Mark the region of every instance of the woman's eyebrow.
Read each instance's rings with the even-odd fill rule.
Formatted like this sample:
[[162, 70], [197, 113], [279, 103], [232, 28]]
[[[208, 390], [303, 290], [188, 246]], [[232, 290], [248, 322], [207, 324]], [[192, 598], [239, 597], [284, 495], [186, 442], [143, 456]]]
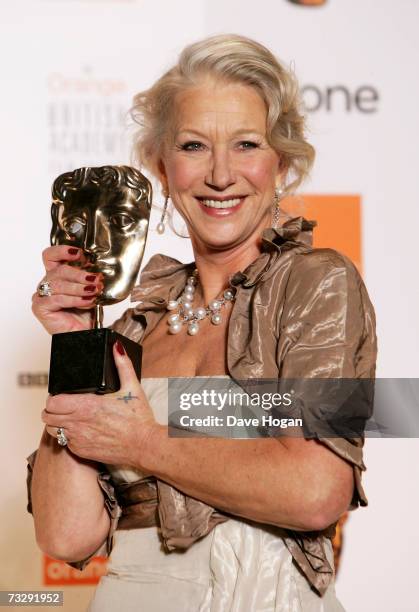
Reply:
[[198, 136], [198, 137], [207, 138], [207, 135], [200, 131], [192, 128], [182, 128], [176, 131], [176, 135], [187, 134], [192, 134]]
[[[240, 135], [251, 135], [264, 136], [267, 134], [260, 132], [262, 131], [252, 128], [239, 128], [230, 134], [231, 137], [236, 137]], [[176, 133], [177, 136], [184, 134], [192, 134], [202, 138], [208, 138], [208, 136], [202, 132], [193, 128], [180, 128]]]

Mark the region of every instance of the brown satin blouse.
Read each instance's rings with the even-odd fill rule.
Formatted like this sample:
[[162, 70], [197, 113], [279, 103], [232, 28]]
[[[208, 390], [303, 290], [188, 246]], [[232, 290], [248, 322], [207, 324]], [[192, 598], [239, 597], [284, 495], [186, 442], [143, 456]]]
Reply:
[[[363, 282], [356, 268], [347, 257], [331, 249], [314, 249], [311, 245], [312, 230], [316, 223], [300, 217], [287, 221], [281, 228], [264, 230], [262, 238], [262, 254], [242, 272], [237, 272], [231, 279], [237, 290], [229, 323], [227, 353], [228, 373], [238, 382], [254, 378], [374, 378], [377, 352], [374, 311]], [[167, 549], [186, 548], [199, 538], [209, 533], [215, 525], [228, 519], [228, 515], [184, 494], [168, 484], [151, 477], [130, 484], [114, 487], [109, 474], [99, 474], [99, 481], [111, 519], [111, 530], [107, 544], [107, 553], [111, 551], [113, 530], [158, 524]], [[178, 298], [194, 265], [185, 264], [164, 255], [155, 255], [143, 269], [139, 285], [134, 288], [130, 300], [137, 303], [111, 326], [117, 331], [139, 342], [154, 328], [166, 312], [167, 300]], [[273, 527], [284, 541], [294, 560], [315, 590], [322, 596], [333, 577], [333, 571], [326, 557], [322, 537], [333, 537], [334, 525], [322, 532], [299, 532]], [[361, 483], [361, 474], [365, 467], [362, 456], [363, 437], [346, 439], [342, 438], [319, 438], [320, 442], [353, 466], [355, 486], [351, 509], [368, 504]]]

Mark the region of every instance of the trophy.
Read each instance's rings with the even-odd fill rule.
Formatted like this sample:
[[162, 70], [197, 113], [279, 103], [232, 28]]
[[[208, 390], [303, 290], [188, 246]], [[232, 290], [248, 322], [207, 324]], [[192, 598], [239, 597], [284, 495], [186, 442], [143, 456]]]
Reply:
[[119, 339], [132, 361], [139, 380], [141, 379], [141, 346], [111, 329], [103, 328], [103, 307], [120, 302], [128, 296], [134, 286], [140, 267], [146, 242], [151, 206], [152, 190], [150, 182], [136, 169], [126, 166], [104, 166], [100, 167], [86, 167], [62, 174], [53, 182], [51, 211], [52, 225], [50, 239], [51, 245], [63, 244], [81, 248], [84, 254], [79, 261], [71, 263], [93, 273], [102, 273], [104, 289], [95, 299], [93, 328], [89, 330], [54, 334], [52, 340], [48, 392], [53, 395], [60, 393], [85, 393], [92, 392], [101, 394], [114, 392], [120, 389], [119, 377], [112, 353], [112, 345]]

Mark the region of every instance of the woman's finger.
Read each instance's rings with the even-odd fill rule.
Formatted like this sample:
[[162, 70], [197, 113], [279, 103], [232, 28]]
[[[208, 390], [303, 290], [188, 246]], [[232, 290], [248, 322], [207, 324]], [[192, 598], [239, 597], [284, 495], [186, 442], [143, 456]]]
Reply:
[[43, 410], [41, 414], [41, 420], [45, 423], [47, 427], [53, 428], [64, 427], [69, 427], [69, 421], [67, 415], [54, 414], [47, 411], [48, 410]]
[[97, 295], [102, 291], [104, 286], [102, 282], [93, 282], [82, 284], [78, 282], [70, 282], [57, 277], [53, 278], [49, 278], [47, 274], [48, 283], [51, 293], [50, 297], [56, 295], [79, 296], [90, 296]]
[[61, 295], [55, 295], [42, 297], [35, 293], [32, 297], [32, 308], [34, 312], [56, 312], [65, 309], [75, 308], [80, 309], [91, 309], [97, 294], [81, 296]]
[[44, 279], [50, 282], [55, 281], [55, 279], [77, 283], [84, 285], [89, 284], [97, 284], [103, 281], [103, 273], [92, 273], [80, 268], [63, 263], [47, 273]]
[[82, 249], [75, 247], [70, 247], [67, 245], [56, 245], [45, 248], [42, 254], [42, 258], [44, 266], [47, 272], [54, 269], [65, 261], [76, 261], [80, 260], [82, 253]]
[[113, 353], [119, 376], [121, 386], [121, 390], [135, 392], [137, 396], [139, 395], [138, 391], [142, 391], [139, 382], [131, 360], [127, 354], [121, 342], [118, 339], [113, 346]]
[[66, 416], [78, 412], [82, 408], [87, 407], [101, 403], [102, 399], [101, 397], [93, 394], [68, 394], [63, 393], [56, 395], [48, 395], [45, 406], [45, 412], [48, 414], [55, 414], [59, 416]]
[[[48, 426], [45, 428], [47, 432], [52, 438], [56, 439], [58, 447], [59, 446], [67, 446], [67, 445], [70, 441], [69, 436], [69, 432], [62, 427], [52, 427]], [[65, 441], [65, 444], [59, 444], [58, 439], [59, 441], [59, 438], [63, 439], [64, 437]], [[59, 436], [59, 433], [61, 433], [61, 436]]]
[[58, 427], [54, 427], [46, 426], [46, 430], [49, 435], [54, 438], [57, 438]]

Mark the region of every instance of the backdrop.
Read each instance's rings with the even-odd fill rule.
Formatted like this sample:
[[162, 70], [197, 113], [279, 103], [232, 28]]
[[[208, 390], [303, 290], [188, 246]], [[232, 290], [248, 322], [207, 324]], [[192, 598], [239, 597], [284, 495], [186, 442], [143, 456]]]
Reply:
[[[320, 221], [317, 242], [348, 252], [362, 271], [377, 314], [379, 345], [378, 375], [384, 377], [418, 377], [419, 308], [417, 238], [419, 221], [416, 141], [418, 130], [419, 86], [417, 76], [419, 4], [414, 0], [339, 0], [291, 2], [287, 0], [153, 0], [23, 0], [3, 4], [0, 28], [2, 96], [1, 133], [2, 277], [2, 376], [0, 590], [56, 588], [65, 590], [65, 611], [81, 611], [90, 597], [93, 582], [104, 568], [98, 560], [81, 576], [63, 564], [44, 560], [34, 541], [32, 520], [25, 510], [25, 457], [37, 446], [41, 431], [40, 413], [45, 403], [50, 339], [31, 314], [30, 298], [42, 275], [41, 252], [49, 243], [50, 183], [58, 173], [84, 165], [129, 163], [130, 136], [125, 116], [134, 93], [149, 86], [172, 63], [185, 44], [211, 34], [233, 32], [250, 36], [269, 46], [286, 64], [292, 64], [301, 82], [310, 125], [310, 137], [318, 153], [311, 181], [304, 186], [304, 199], [296, 204]], [[351, 514], [345, 526], [345, 540], [336, 590], [349, 612], [404, 612], [417, 610], [416, 551], [419, 547], [416, 511], [419, 504], [419, 447], [417, 439], [390, 440], [367, 440], [365, 485], [370, 505]], [[159, 212], [154, 212], [144, 263], [157, 251], [191, 261], [189, 242], [168, 234], [161, 238], [155, 231]], [[109, 324], [128, 304], [107, 308], [106, 319]], [[155, 189], [155, 204], [163, 202], [159, 191]]]

